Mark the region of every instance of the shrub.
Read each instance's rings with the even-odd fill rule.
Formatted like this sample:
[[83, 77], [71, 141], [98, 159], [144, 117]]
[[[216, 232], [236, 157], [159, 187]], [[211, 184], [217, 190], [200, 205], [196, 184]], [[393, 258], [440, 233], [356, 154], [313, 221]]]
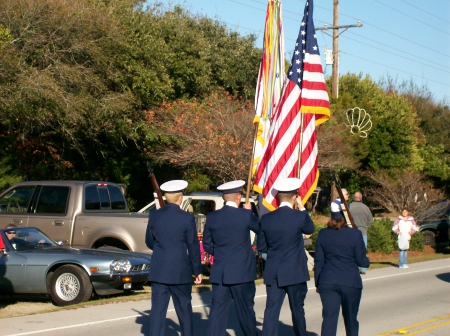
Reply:
[[424, 241], [422, 232], [416, 232], [412, 237], [410, 243], [410, 250], [413, 251], [423, 251], [424, 249]]
[[380, 220], [375, 220], [368, 230], [368, 245], [367, 249], [371, 252], [379, 252], [387, 254], [391, 253], [397, 249], [397, 239], [395, 233], [393, 233], [392, 228], [393, 224], [391, 220], [387, 218]]
[[[367, 250], [370, 252], [380, 252], [385, 254], [389, 254], [398, 249], [397, 240], [397, 235], [392, 230], [393, 223], [388, 217], [380, 220], [375, 220], [368, 230], [368, 243]], [[418, 232], [412, 236], [410, 243], [410, 251], [424, 251], [423, 234]], [[318, 233], [321, 229], [326, 227], [326, 224], [320, 224], [314, 223], [315, 231], [311, 237], [312, 241], [312, 246], [306, 246], [306, 250], [314, 250]]]
[[317, 237], [318, 234], [320, 230], [326, 227], [326, 224], [324, 224], [314, 223], [315, 230], [311, 237], [312, 241], [312, 245], [306, 246], [305, 245], [306, 250], [315, 250], [315, 245]]

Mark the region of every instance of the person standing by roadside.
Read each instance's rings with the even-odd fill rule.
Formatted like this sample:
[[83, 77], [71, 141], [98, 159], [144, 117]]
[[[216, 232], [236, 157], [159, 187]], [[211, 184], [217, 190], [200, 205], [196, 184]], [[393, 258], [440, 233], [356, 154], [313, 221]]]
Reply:
[[[292, 316], [295, 336], [302, 336], [307, 335], [304, 307], [304, 301], [308, 290], [306, 282], [310, 279], [307, 267], [307, 259], [304, 247], [303, 233], [308, 238], [314, 231], [314, 225], [310, 217], [304, 208], [301, 199], [297, 194], [301, 184], [300, 180], [296, 178], [289, 178], [277, 181], [273, 188], [278, 191], [277, 197], [280, 203], [278, 209], [262, 216], [260, 231], [258, 235], [258, 250], [263, 253], [268, 253], [264, 273], [264, 282], [266, 286], [267, 298], [262, 332], [262, 336], [278, 336], [279, 315], [284, 299], [287, 293]], [[295, 203], [299, 210], [294, 210]]]
[[418, 231], [418, 228], [415, 221], [413, 217], [409, 215], [409, 211], [407, 209], [403, 209], [402, 214], [398, 217], [394, 223], [392, 230], [398, 235], [399, 257], [399, 268], [409, 268], [407, 261], [407, 254], [409, 247], [409, 242], [413, 234]]
[[323, 319], [321, 330], [321, 335], [326, 336], [336, 335], [339, 315], [341, 307], [347, 336], [357, 336], [359, 331], [359, 323], [357, 318], [362, 292], [362, 282], [361, 277], [358, 271], [358, 267], [362, 267], [366, 268], [370, 266], [370, 261], [367, 257], [365, 248], [360, 231], [348, 227], [344, 218], [336, 219], [331, 218], [326, 228], [320, 230], [316, 241], [315, 252], [315, 265], [314, 274], [316, 290], [319, 294], [323, 305], [322, 315]]
[[[362, 201], [363, 198], [361, 192], [356, 192], [353, 197], [353, 201], [349, 205], [351, 215], [357, 228], [361, 231], [365, 246], [367, 250], [367, 231], [373, 221], [373, 217], [370, 210]], [[366, 273], [366, 268], [362, 267], [361, 266], [360, 271], [361, 275]]]
[[240, 190], [246, 182], [239, 180], [220, 185], [217, 189], [223, 192], [224, 206], [220, 209], [207, 214], [203, 237], [203, 245], [206, 252], [214, 256], [214, 262], [211, 267], [210, 278], [212, 285], [212, 298], [207, 335], [216, 336], [227, 335], [226, 329], [231, 302], [234, 300], [239, 323], [244, 335], [256, 336], [257, 332], [254, 305], [256, 270], [256, 262], [250, 239], [250, 231], [257, 233], [259, 229], [259, 220], [252, 212], [250, 203], [244, 204], [244, 209], [239, 208], [242, 198]]
[[150, 336], [164, 336], [168, 304], [171, 296], [179, 319], [181, 335], [186, 336], [193, 336], [193, 317], [191, 301], [192, 281], [192, 275], [196, 276], [194, 284], [200, 284], [202, 280], [199, 242], [197, 236], [195, 220], [194, 216], [180, 209], [183, 196], [183, 190], [187, 187], [188, 183], [182, 180], [174, 180], [162, 184], [160, 188], [165, 194], [167, 203], [165, 207], [150, 213], [148, 223], [145, 240], [148, 247], [153, 250], [149, 273], [149, 282], [151, 283], [152, 295], [151, 301], [152, 305], [150, 319]]

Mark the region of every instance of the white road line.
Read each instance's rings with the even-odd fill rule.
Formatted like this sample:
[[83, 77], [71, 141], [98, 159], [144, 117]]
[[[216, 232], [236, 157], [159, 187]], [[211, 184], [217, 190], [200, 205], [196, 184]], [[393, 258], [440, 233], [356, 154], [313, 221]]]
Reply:
[[[10, 334], [5, 336], [18, 336], [29, 335], [47, 332], [67, 329], [93, 325], [110, 322], [123, 320], [140, 317], [144, 315], [149, 316], [150, 315], [146, 313], [141, 313], [143, 314], [123, 317], [105, 320], [91, 322], [73, 325], [61, 327], [50, 328], [36, 331], [14, 334]], [[363, 282], [380, 279], [399, 276], [411, 274], [442, 269], [450, 267], [448, 266], [444, 266], [442, 267], [432, 268], [423, 270], [413, 271], [408, 271], [400, 273], [389, 275], [371, 278], [367, 279], [363, 279]], [[193, 309], [198, 308], [210, 306], [210, 304], [202, 304], [200, 305], [192, 306]], [[254, 299], [266, 297], [266, 295], [259, 295], [254, 297], [256, 298]], [[308, 290], [315, 290], [315, 287], [309, 287]], [[172, 312], [176, 309], [168, 309], [168, 312]]]
[[444, 267], [440, 267], [422, 270], [414, 271], [408, 271], [400, 273], [389, 275], [371, 278], [367, 279], [363, 279], [363, 282], [380, 279], [386, 278], [399, 276], [417, 273], [423, 272], [436, 270], [443, 269], [445, 268], [450, 269], [450, 266], [442, 266]]

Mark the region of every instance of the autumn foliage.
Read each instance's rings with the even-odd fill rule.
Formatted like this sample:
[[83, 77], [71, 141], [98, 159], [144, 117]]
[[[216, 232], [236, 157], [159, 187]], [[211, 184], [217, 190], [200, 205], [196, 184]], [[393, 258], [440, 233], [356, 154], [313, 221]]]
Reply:
[[252, 121], [254, 114], [253, 107], [249, 101], [233, 97], [226, 93], [216, 93], [202, 101], [194, 100], [189, 101], [179, 100], [172, 103], [165, 103], [157, 109], [148, 111], [148, 119], [157, 130], [162, 139], [166, 139], [164, 144], [150, 151], [152, 158], [158, 162], [169, 161], [172, 165], [184, 168], [195, 167], [208, 175], [212, 181], [217, 183], [237, 179], [246, 179], [249, 165], [253, 142]]

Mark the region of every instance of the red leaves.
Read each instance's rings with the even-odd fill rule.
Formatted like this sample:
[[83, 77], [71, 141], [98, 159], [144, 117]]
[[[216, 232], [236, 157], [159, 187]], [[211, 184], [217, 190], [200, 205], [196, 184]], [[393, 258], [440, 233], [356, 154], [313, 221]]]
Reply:
[[222, 181], [228, 179], [246, 178], [246, 171], [245, 167], [249, 164], [253, 140], [253, 132], [252, 121], [254, 114], [252, 102], [239, 100], [226, 92], [209, 96], [202, 101], [195, 100], [189, 101], [179, 100], [170, 104], [164, 103], [154, 112], [153, 123], [158, 125], [161, 137], [172, 139], [169, 143], [155, 149], [154, 158], [159, 161], [167, 161], [182, 168], [194, 166], [218, 180]]

